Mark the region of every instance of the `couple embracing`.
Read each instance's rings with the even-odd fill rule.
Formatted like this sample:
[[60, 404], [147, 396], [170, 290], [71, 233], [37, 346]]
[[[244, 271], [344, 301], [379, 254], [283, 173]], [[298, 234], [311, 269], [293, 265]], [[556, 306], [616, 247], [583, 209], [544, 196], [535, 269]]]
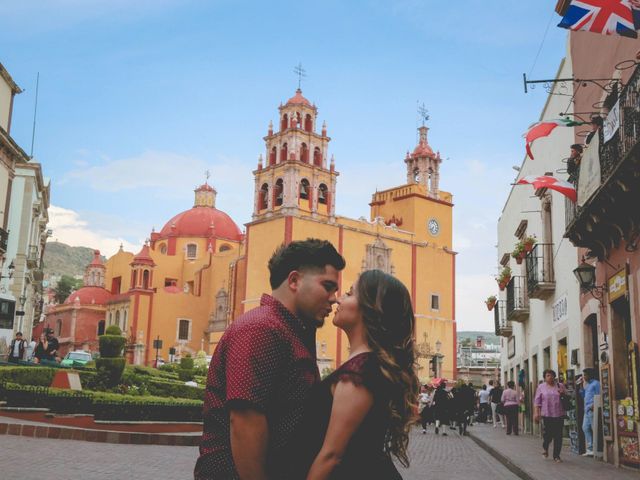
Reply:
[[[263, 295], [259, 307], [247, 312], [232, 323], [218, 344], [209, 369], [204, 410], [204, 431], [195, 473], [195, 479], [238, 480], [306, 480], [359, 478], [392, 480], [401, 478], [392, 461], [392, 455], [406, 466], [409, 428], [414, 418], [414, 403], [418, 390], [418, 380], [414, 372], [414, 316], [410, 296], [405, 286], [393, 277], [377, 270], [367, 271], [338, 299], [339, 273], [346, 263], [330, 242], [310, 238], [280, 247], [269, 261], [271, 295]], [[347, 334], [350, 344], [350, 358], [321, 382], [316, 360], [316, 331], [332, 311], [334, 302], [338, 305], [332, 322]]]

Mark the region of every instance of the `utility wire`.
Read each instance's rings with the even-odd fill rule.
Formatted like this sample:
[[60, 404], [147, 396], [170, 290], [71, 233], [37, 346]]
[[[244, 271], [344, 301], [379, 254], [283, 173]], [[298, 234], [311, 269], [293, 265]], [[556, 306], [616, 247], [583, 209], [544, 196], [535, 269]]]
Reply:
[[552, 8], [551, 13], [551, 14], [538, 50], [533, 63], [529, 72], [530, 77], [536, 65], [545, 42], [553, 17], [555, 13], [555, 12]]

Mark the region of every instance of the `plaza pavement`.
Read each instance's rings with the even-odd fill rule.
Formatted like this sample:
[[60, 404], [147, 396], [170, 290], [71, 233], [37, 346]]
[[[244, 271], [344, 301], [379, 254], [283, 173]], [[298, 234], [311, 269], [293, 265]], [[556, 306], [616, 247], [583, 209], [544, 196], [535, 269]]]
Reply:
[[[125, 479], [142, 480], [176, 480], [193, 478], [192, 473], [198, 451], [195, 447], [152, 446], [142, 445], [124, 445], [66, 440], [33, 438], [11, 435], [0, 435], [0, 478], [27, 480], [39, 480], [46, 478], [65, 480], [98, 480]], [[490, 456], [469, 438], [462, 438], [453, 431], [446, 437], [435, 437], [432, 427], [427, 435], [423, 435], [418, 427], [411, 433], [410, 448], [411, 465], [409, 469], [399, 468], [404, 480], [417, 480], [446, 478], [452, 480], [511, 480], [519, 478]]]

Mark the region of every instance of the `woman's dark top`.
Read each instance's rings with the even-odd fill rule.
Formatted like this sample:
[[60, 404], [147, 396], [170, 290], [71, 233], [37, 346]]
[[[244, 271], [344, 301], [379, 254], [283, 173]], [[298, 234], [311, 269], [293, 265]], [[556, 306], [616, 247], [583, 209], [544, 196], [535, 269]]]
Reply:
[[452, 402], [452, 398], [447, 391], [443, 388], [438, 388], [434, 393], [433, 401], [434, 407], [434, 415], [435, 419], [444, 422], [448, 421], [449, 417], [451, 413]]
[[34, 357], [40, 360], [47, 359], [49, 359], [49, 356], [48, 356], [45, 348], [42, 342], [39, 342], [36, 347], [34, 351]]
[[368, 351], [350, 359], [311, 390], [296, 442], [297, 453], [292, 459], [296, 473], [294, 478], [304, 480], [324, 441], [328, 426], [333, 402], [332, 386], [343, 380], [366, 387], [373, 394], [374, 404], [350, 440], [341, 462], [334, 470], [329, 478], [336, 480], [361, 478], [369, 480], [402, 480], [389, 455], [384, 453], [384, 445], [389, 422], [387, 410], [389, 389], [388, 382], [382, 375], [376, 355]]

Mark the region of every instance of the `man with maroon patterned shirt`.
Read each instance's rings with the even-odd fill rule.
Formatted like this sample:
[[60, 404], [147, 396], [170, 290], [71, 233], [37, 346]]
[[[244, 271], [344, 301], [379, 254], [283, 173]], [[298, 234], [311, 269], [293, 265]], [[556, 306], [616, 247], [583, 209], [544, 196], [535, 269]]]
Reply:
[[195, 479], [235, 480], [288, 480], [292, 436], [302, 417], [304, 400], [310, 389], [319, 379], [316, 357], [315, 334], [336, 301], [339, 273], [345, 266], [344, 259], [327, 240], [308, 239], [291, 243], [276, 250], [269, 262], [271, 295], [263, 294], [259, 307], [242, 315], [231, 324], [219, 342], [209, 368], [204, 408], [204, 430], [194, 474]]

